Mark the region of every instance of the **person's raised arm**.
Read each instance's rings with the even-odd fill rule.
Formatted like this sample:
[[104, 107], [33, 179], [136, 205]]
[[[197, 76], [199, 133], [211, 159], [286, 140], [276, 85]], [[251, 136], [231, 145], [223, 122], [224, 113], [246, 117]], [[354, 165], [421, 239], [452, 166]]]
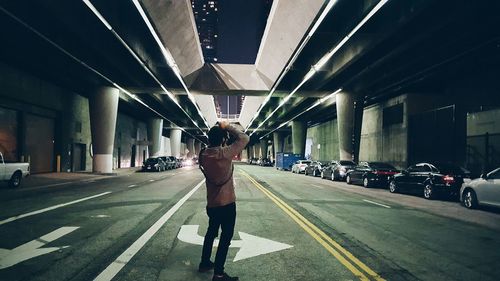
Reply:
[[231, 136], [232, 136], [236, 139], [235, 140], [232, 144], [227, 147], [227, 153], [226, 157], [231, 158], [232, 158], [240, 153], [245, 147], [248, 143], [250, 139], [248, 135], [245, 134], [245, 133], [234, 126], [230, 125], [227, 121], [222, 121], [219, 125], [221, 128], [227, 130]]

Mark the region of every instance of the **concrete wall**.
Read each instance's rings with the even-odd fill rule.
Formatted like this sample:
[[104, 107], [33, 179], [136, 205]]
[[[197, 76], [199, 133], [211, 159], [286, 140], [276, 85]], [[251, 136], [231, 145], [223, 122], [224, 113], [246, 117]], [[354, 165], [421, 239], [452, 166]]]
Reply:
[[[312, 140], [311, 158], [312, 160], [327, 161], [339, 159], [338, 136], [337, 120], [336, 119], [324, 123], [314, 127], [308, 128], [307, 133], [307, 138]], [[320, 145], [318, 150], [318, 144]]]
[[[359, 157], [360, 161], [381, 161], [390, 163], [399, 168], [406, 168], [408, 165], [408, 128], [409, 116], [447, 105], [447, 101], [443, 98], [421, 94], [405, 94], [375, 105], [373, 105], [364, 109], [361, 136], [360, 152]], [[383, 110], [398, 104], [403, 104], [403, 116], [402, 123], [394, 124], [389, 126], [383, 127]]]
[[[71, 172], [77, 165], [75, 158], [77, 147], [83, 147], [82, 154], [85, 164], [80, 170], [92, 171], [90, 118], [88, 98], [64, 89], [27, 73], [4, 64], [0, 63], [0, 107], [17, 111], [23, 121], [24, 116], [29, 115], [47, 117], [54, 121], [54, 153], [52, 163], [56, 162], [56, 156], [61, 156], [61, 172]], [[129, 116], [122, 114], [118, 114], [113, 157], [114, 162], [113, 167], [130, 167], [131, 163], [132, 146], [137, 145], [135, 164], [137, 166], [141, 165], [143, 160], [143, 153], [145, 149], [147, 156], [147, 134], [146, 123], [136, 120]], [[18, 126], [22, 133], [16, 144], [18, 153], [17, 161], [27, 160], [25, 145], [26, 141], [36, 137], [27, 128], [22, 120]], [[56, 164], [50, 170], [56, 171]], [[117, 164], [119, 157], [121, 165]], [[120, 149], [120, 157], [117, 154]]]
[[71, 171], [74, 166], [72, 153], [76, 144], [84, 146], [85, 165], [82, 170], [91, 170], [92, 162], [89, 152], [91, 143], [90, 130], [88, 99], [70, 91], [61, 88], [23, 71], [17, 69], [0, 62], [0, 106], [17, 111], [21, 117], [18, 128], [21, 133], [20, 137], [17, 141], [17, 146], [16, 150], [18, 155], [16, 161], [27, 160], [31, 153], [26, 150], [25, 143], [35, 136], [27, 128], [24, 119], [25, 115], [34, 115], [48, 118], [54, 121], [54, 150], [52, 162], [53, 166], [49, 167], [49, 171], [56, 171], [56, 155], [61, 156], [61, 171]]
[[500, 109], [493, 109], [491, 110], [471, 113], [467, 114], [467, 136], [472, 136], [483, 135], [487, 133], [492, 134], [500, 134]]

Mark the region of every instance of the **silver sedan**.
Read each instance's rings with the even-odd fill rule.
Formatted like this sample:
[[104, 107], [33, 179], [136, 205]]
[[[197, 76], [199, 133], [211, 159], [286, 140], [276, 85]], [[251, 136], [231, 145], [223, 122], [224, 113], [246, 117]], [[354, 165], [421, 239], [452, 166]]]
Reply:
[[463, 184], [460, 191], [460, 197], [461, 201], [465, 207], [470, 209], [478, 207], [480, 205], [491, 206], [496, 207], [500, 207], [500, 168], [498, 168], [485, 175], [483, 175], [479, 178]]

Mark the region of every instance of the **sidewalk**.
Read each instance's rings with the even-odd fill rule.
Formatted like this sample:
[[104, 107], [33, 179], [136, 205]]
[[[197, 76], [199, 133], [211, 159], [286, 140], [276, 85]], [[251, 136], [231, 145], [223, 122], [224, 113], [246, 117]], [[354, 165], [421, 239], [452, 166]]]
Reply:
[[[66, 172], [56, 173], [47, 173], [30, 175], [22, 180], [21, 185], [18, 189], [27, 190], [35, 188], [41, 188], [45, 187], [58, 186], [68, 184], [76, 182], [89, 181], [99, 180], [104, 178], [126, 176], [134, 173], [140, 170], [140, 167], [134, 167], [132, 168], [127, 168], [115, 169], [112, 174], [108, 175], [98, 174], [94, 174], [90, 172], [78, 172], [70, 173]], [[2, 184], [1, 188], [8, 188], [7, 186]]]

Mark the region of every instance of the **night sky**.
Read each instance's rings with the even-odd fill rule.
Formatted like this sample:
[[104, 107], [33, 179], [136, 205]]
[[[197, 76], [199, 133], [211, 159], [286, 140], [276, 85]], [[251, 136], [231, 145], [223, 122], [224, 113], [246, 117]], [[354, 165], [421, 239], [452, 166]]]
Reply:
[[219, 11], [218, 40], [217, 55], [220, 63], [247, 64], [254, 64], [260, 44], [260, 41], [265, 28], [268, 14], [272, 4], [272, 0], [218, 0]]

